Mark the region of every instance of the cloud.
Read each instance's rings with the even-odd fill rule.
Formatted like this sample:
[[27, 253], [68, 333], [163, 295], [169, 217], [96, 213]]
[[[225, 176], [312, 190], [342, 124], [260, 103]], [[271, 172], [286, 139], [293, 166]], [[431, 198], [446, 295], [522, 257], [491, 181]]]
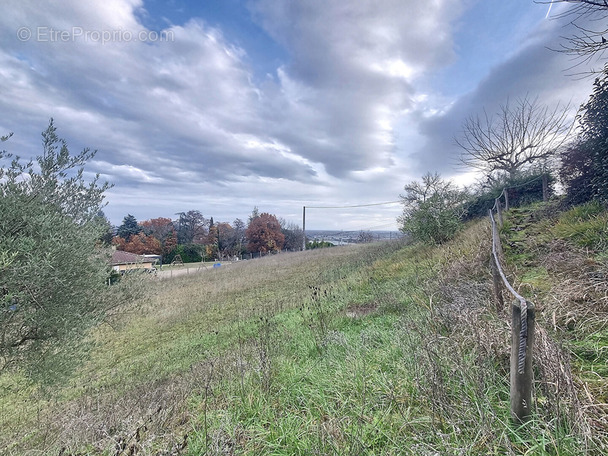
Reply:
[[[79, 1], [64, 2], [63, 9], [43, 8], [35, 12], [28, 1], [15, 10], [18, 17], [4, 17], [3, 29], [16, 31], [12, 24], [24, 24], [34, 31], [41, 27], [66, 32], [66, 39], [59, 41], [32, 39], [22, 43], [4, 36], [2, 60], [4, 88], [15, 97], [2, 97], [0, 104], [13, 112], [31, 116], [36, 109], [39, 118], [55, 117], [64, 135], [99, 148], [101, 162], [117, 165], [101, 170], [111, 175], [112, 171], [131, 166], [148, 173], [163, 174], [167, 161], [175, 167], [196, 172], [199, 179], [223, 181], [253, 175], [299, 179], [315, 174], [310, 165], [281, 152], [266, 133], [260, 118], [259, 93], [250, 81], [251, 75], [241, 59], [245, 51], [226, 42], [221, 32], [198, 20], [192, 20], [183, 26], [173, 26], [165, 31], [172, 39], [166, 42], [151, 43], [128, 41], [95, 42], [80, 35], [80, 27], [86, 32], [119, 31], [136, 35], [143, 28], [134, 15], [142, 2], [115, 1], [86, 7]], [[256, 137], [257, 148], [243, 147], [242, 136]], [[19, 131], [20, 124], [7, 122], [6, 128]], [[116, 176], [123, 181], [124, 173]]]
[[[262, 0], [252, 6], [257, 19], [271, 37], [286, 48], [290, 60], [282, 63], [268, 79], [258, 82], [247, 62], [247, 51], [227, 40], [222, 31], [195, 17], [181, 25], [168, 25], [157, 40], [138, 40], [142, 32], [150, 33], [139, 19], [147, 14], [142, 0], [110, 0], [103, 2], [64, 1], [60, 3], [10, 0], [1, 19], [0, 81], [5, 89], [0, 96], [0, 108], [12, 115], [3, 119], [0, 128], [17, 133], [11, 146], [37, 151], [37, 142], [20, 138], [36, 138], [51, 116], [72, 148], [91, 146], [99, 151], [89, 170], [101, 173], [117, 185], [109, 197], [124, 206], [126, 196], [148, 202], [156, 198], [157, 207], [167, 206], [167, 194], [175, 192], [176, 204], [188, 203], [223, 188], [227, 198], [249, 197], [248, 202], [284, 198], [293, 191], [296, 199], [327, 198], [328, 193], [339, 198], [369, 198], [371, 186], [395, 189], [393, 174], [404, 167], [395, 150], [395, 127], [401, 114], [412, 107], [417, 94], [413, 82], [427, 71], [453, 58], [449, 25], [460, 9], [444, 0], [421, 6], [420, 2], [387, 1], [380, 7], [372, 0], [347, 4], [339, 1], [281, 2]], [[28, 40], [17, 35], [22, 27], [33, 33]]]
[[273, 105], [282, 118], [271, 123], [273, 135], [292, 146], [294, 151], [312, 161], [321, 162], [329, 174], [340, 177], [378, 167], [395, 166], [395, 125], [402, 112], [410, 108], [415, 94], [414, 79], [453, 58], [450, 36], [451, 20], [461, 11], [457, 3], [441, 1], [430, 3], [394, 1], [383, 2], [380, 8], [376, 1], [343, 2], [335, 1], [285, 2], [274, 0], [262, 0], [252, 6], [258, 21], [276, 40], [289, 50], [291, 61], [278, 70], [275, 91], [282, 96]]
[[461, 133], [463, 123], [468, 117], [483, 114], [484, 110], [490, 115], [497, 112], [500, 105], [525, 97], [538, 98], [541, 103], [553, 107], [570, 105], [572, 118], [581, 103], [587, 98], [591, 88], [592, 80], [571, 75], [567, 70], [572, 64], [564, 54], [552, 50], [562, 35], [571, 31], [556, 21], [544, 21], [528, 33], [527, 38], [508, 58], [491, 68], [486, 77], [482, 79], [472, 91], [454, 100], [448, 108], [429, 116], [422, 109], [415, 114], [419, 120], [419, 133], [424, 143], [411, 157], [417, 165], [417, 171], [422, 174], [427, 171], [436, 171], [450, 175], [466, 171], [461, 168], [459, 159], [461, 151], [454, 139]]
[[[5, 115], [0, 119], [0, 132], [16, 132], [4, 147], [27, 158], [40, 152], [39, 135], [51, 116], [72, 149], [92, 147], [99, 151], [89, 168], [117, 184], [108, 194], [112, 221], [119, 222], [127, 211], [142, 219], [193, 209], [224, 219], [245, 218], [253, 206], [284, 216], [298, 216], [302, 205], [340, 205], [395, 200], [405, 183], [429, 170], [453, 172], [451, 163], [457, 154], [452, 139], [466, 116], [519, 94], [540, 92], [547, 99], [567, 99], [584, 84], [563, 78], [560, 57], [544, 48], [558, 34], [557, 25], [531, 26], [527, 41], [497, 63], [469, 93], [439, 93], [432, 76], [462, 61], [456, 41], [459, 23], [477, 2], [438, 0], [432, 2], [383, 0], [285, 2], [281, 0], [252, 0], [248, 5], [257, 25], [247, 24], [247, 29], [282, 48], [281, 60], [270, 58], [261, 66], [252, 61], [251, 48], [260, 53], [260, 43], [247, 43], [247, 36], [233, 36], [238, 24], [224, 27], [219, 16], [212, 26], [203, 18], [192, 15], [177, 25], [164, 18], [151, 17], [143, 0], [107, 0], [103, 2], [6, 0], [0, 22], [0, 108]], [[164, 30], [148, 29], [145, 24], [167, 24]], [[30, 38], [18, 35], [24, 27], [32, 33]], [[330, 221], [337, 224], [348, 216]]]

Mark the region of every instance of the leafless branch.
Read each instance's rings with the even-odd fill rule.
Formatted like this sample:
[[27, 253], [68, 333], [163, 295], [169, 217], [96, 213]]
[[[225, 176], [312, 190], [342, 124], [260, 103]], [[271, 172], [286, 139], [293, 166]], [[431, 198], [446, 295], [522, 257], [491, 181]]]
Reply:
[[[605, 53], [608, 49], [608, 1], [600, 0], [537, 0], [536, 3], [550, 5], [564, 3], [571, 4], [570, 8], [553, 16], [554, 19], [565, 20], [577, 30], [573, 36], [562, 36], [563, 43], [553, 50], [564, 53], [573, 57], [575, 62], [571, 69], [595, 61], [603, 61]], [[603, 69], [595, 70], [593, 69], [585, 73], [592, 74]]]
[[532, 100], [526, 96], [512, 105], [508, 101], [500, 107], [496, 115], [490, 115], [484, 110], [483, 115], [471, 116], [464, 121], [462, 134], [455, 141], [462, 149], [461, 162], [468, 167], [484, 171], [488, 177], [501, 172], [507, 173], [511, 177], [532, 164], [546, 160], [552, 156], [557, 148], [563, 144], [571, 125], [568, 118], [569, 105], [563, 106], [558, 105], [553, 109], [541, 105], [537, 98]]

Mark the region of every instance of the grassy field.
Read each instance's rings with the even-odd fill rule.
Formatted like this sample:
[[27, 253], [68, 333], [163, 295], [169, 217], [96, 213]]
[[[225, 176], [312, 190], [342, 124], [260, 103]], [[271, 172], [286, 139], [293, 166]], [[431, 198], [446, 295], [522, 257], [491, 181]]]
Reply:
[[519, 290], [538, 305], [534, 417], [521, 427], [510, 421], [508, 371], [510, 316], [494, 308], [489, 267], [490, 231], [486, 220], [473, 223], [453, 241], [440, 247], [406, 246], [396, 243], [356, 245], [273, 256], [161, 281], [148, 277], [136, 305], [126, 305], [91, 332], [85, 342], [39, 362], [36, 369], [17, 368], [0, 373], [0, 454], [132, 454], [417, 455], [598, 455], [607, 452], [607, 286], [607, 214], [600, 209], [591, 207], [558, 215], [554, 207], [541, 206], [511, 211], [502, 233], [508, 272]]

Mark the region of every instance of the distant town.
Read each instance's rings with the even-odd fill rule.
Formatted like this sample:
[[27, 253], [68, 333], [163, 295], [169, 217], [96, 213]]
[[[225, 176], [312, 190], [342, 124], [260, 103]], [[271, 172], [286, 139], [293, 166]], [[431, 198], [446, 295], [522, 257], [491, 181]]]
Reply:
[[378, 241], [397, 239], [401, 238], [405, 235], [399, 231], [346, 231], [324, 230], [306, 230], [306, 237], [309, 242], [315, 241], [324, 242], [322, 241], [329, 242], [335, 245], [340, 245]]

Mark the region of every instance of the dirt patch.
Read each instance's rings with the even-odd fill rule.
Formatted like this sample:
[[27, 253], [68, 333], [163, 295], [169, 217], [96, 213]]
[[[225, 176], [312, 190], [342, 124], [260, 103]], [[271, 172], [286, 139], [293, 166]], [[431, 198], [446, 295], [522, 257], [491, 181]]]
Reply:
[[378, 307], [378, 304], [374, 302], [362, 304], [357, 305], [353, 304], [348, 307], [345, 312], [346, 316], [350, 318], [361, 318], [370, 314], [376, 311]]

